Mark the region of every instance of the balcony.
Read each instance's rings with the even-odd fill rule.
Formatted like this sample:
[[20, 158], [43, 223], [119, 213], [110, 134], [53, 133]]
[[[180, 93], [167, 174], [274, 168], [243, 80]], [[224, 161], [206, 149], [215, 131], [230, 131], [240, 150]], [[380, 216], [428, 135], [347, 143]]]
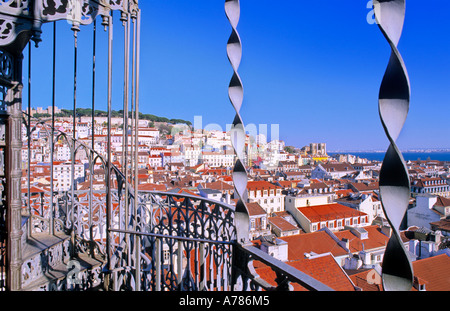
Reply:
[[[151, 191], [139, 191], [136, 206], [133, 193], [126, 198], [115, 189], [111, 194], [111, 208], [108, 212], [105, 191], [83, 191], [74, 191], [74, 196], [69, 192], [55, 192], [52, 199], [51, 193], [32, 194], [30, 200], [32, 209], [30, 217], [23, 222], [23, 240], [24, 260], [22, 266], [22, 290], [109, 290], [172, 291], [187, 290], [192, 291], [271, 290], [288, 290], [291, 283], [297, 283], [308, 290], [333, 290], [305, 274], [265, 253], [251, 243], [244, 244], [236, 242], [235, 206], [197, 196]], [[277, 274], [276, 287], [257, 275], [252, 267], [254, 259], [271, 268]], [[54, 218], [49, 211], [52, 200], [54, 203]], [[28, 201], [26, 193], [22, 196], [24, 203]], [[26, 232], [30, 232], [30, 236], [26, 238]]]

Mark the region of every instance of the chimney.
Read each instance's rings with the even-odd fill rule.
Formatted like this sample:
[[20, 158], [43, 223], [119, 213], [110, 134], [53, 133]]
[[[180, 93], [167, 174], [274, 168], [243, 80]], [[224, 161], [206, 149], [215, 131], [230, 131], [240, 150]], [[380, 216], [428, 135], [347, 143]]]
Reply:
[[343, 239], [338, 243], [342, 246], [348, 250], [349, 250], [350, 243], [349, 239], [345, 238], [341, 238]]

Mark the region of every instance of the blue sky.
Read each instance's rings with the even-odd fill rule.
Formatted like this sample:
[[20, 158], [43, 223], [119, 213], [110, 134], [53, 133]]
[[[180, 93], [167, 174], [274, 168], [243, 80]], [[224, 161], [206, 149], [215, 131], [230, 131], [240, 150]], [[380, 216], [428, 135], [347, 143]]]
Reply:
[[[329, 150], [346, 150], [387, 149], [388, 145], [378, 114], [378, 90], [389, 58], [390, 48], [376, 25], [367, 23], [367, 16], [371, 14], [366, 0], [344, 1], [315, 1], [293, 0], [279, 1], [257, 0], [242, 0], [241, 5], [241, 17], [238, 27], [243, 47], [243, 56], [239, 71], [244, 87], [244, 101], [241, 113], [245, 124], [279, 124], [279, 137], [289, 145], [301, 147], [312, 142], [326, 142]], [[227, 90], [232, 71], [226, 55], [226, 45], [231, 29], [225, 16], [223, 1], [211, 0], [190, 1], [178, 0], [151, 1], [139, 1], [142, 10], [140, 107], [142, 112], [193, 121], [195, 116], [201, 116], [203, 125], [215, 123], [224, 128], [233, 121], [235, 111], [228, 99]], [[430, 0], [426, 2], [408, 0], [405, 24], [399, 46], [410, 76], [412, 93], [409, 116], [398, 140], [399, 148], [449, 148], [450, 121], [448, 122], [450, 98], [450, 27], [447, 14], [450, 10], [450, 2], [442, 0]], [[73, 41], [68, 23], [58, 22], [58, 42], [63, 44], [57, 51], [57, 107], [72, 108]], [[32, 107], [51, 105], [51, 75], [43, 76], [37, 74], [45, 71], [51, 74], [50, 65], [52, 27], [45, 24], [42, 46], [33, 50], [32, 85]], [[77, 106], [90, 107], [92, 30], [85, 26], [79, 34], [79, 53]], [[114, 71], [116, 84], [113, 99], [115, 109], [122, 109], [121, 80], [122, 70], [121, 25], [115, 27]], [[106, 33], [98, 31], [97, 67], [99, 78], [106, 67]], [[106, 109], [105, 91], [106, 79], [102, 77], [98, 84], [96, 104], [99, 109]], [[26, 78], [27, 54], [25, 50], [24, 73]], [[24, 107], [28, 103], [25, 93]]]

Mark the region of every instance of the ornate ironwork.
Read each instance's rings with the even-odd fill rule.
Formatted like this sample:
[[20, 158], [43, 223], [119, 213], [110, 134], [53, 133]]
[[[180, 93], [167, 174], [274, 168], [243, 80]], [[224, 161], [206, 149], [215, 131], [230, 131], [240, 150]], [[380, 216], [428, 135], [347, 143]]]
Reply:
[[11, 56], [8, 52], [0, 51], [0, 78], [5, 80], [8, 81], [12, 79], [13, 77], [13, 61]]
[[136, 16], [138, 9], [138, 0], [60, 0], [56, 1], [44, 0], [31, 1], [29, 0], [0, 0], [0, 46], [6, 46], [12, 44], [23, 32], [30, 32], [32, 39], [37, 45], [41, 40], [41, 27], [43, 23], [51, 22], [61, 20], [66, 20], [72, 23], [72, 28], [75, 32], [80, 30], [80, 25], [86, 25], [92, 23], [98, 15], [102, 16], [103, 24], [106, 28], [108, 17], [111, 10], [119, 10], [134, 17]]
[[401, 239], [399, 232], [399, 228], [408, 207], [410, 195], [410, 181], [407, 168], [402, 155], [396, 144], [397, 139], [406, 120], [409, 108], [410, 94], [410, 84], [405, 65], [397, 47], [402, 31], [405, 15], [405, 0], [373, 0], [374, 10], [376, 20], [383, 34], [391, 47], [391, 54], [387, 68], [380, 87], [379, 96], [379, 112], [381, 121], [390, 145], [384, 158], [379, 178], [379, 185], [381, 201], [385, 215], [393, 230], [385, 251], [382, 267], [382, 275], [384, 290], [411, 290], [413, 282], [413, 272], [411, 263]]
[[[138, 212], [136, 216], [130, 214], [129, 230], [119, 229], [119, 223], [112, 227], [111, 231], [116, 233], [118, 238], [121, 233], [121, 243], [115, 244], [112, 269], [106, 272], [113, 275], [110, 287], [114, 289], [153, 290], [230, 290], [231, 282], [232, 241], [236, 239], [236, 235], [234, 223], [234, 208], [219, 202], [208, 200], [201, 197], [163, 192], [138, 192]], [[140, 277], [142, 281], [141, 288], [135, 289], [136, 265], [136, 257], [140, 260], [141, 266]], [[137, 235], [142, 246], [140, 254], [135, 254], [134, 241], [130, 235]], [[130, 202], [130, 207], [134, 207], [134, 198]]]

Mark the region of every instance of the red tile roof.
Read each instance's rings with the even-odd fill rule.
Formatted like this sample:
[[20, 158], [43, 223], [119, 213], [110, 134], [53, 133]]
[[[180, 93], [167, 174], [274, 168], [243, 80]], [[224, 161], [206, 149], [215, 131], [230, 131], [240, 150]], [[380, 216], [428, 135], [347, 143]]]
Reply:
[[352, 185], [356, 190], [361, 192], [365, 191], [369, 191], [378, 190], [379, 188], [379, 183], [377, 182], [372, 182], [368, 183], [362, 182], [358, 182], [360, 183], [351, 183], [351, 187]]
[[282, 217], [280, 216], [277, 216], [273, 217], [269, 217], [269, 219], [268, 219], [271, 224], [276, 227], [282, 231], [300, 230], [300, 229], [289, 222]]
[[288, 242], [288, 259], [292, 261], [302, 259], [306, 256], [303, 254], [312, 252], [320, 254], [331, 252], [332, 256], [342, 256], [348, 253], [328, 234], [324, 231], [316, 231], [316, 232], [284, 237], [280, 237], [281, 240]]
[[138, 185], [138, 190], [145, 191], [164, 191], [167, 189], [165, 185], [150, 183], [143, 183]]
[[347, 196], [352, 193], [353, 193], [355, 192], [351, 189], [337, 189], [339, 190], [335, 190], [335, 193], [339, 198]]
[[225, 191], [230, 190], [234, 190], [234, 187], [231, 185], [222, 181], [216, 181], [212, 182], [200, 182], [199, 184], [204, 188], [212, 189], [217, 190]]
[[373, 269], [369, 269], [371, 270], [366, 270], [349, 276], [353, 283], [363, 291], [383, 291], [383, 285], [382, 287], [381, 276]]
[[348, 218], [360, 216], [366, 216], [367, 214], [351, 208], [337, 203], [330, 204], [320, 205], [303, 207], [297, 208], [301, 213], [312, 222], [326, 221], [331, 220], [344, 218]]
[[[325, 285], [337, 291], [354, 291], [355, 289], [354, 285], [350, 279], [330, 254], [326, 254], [326, 255], [309, 258], [304, 258], [299, 260], [286, 262], [290, 265], [302, 272], [314, 278]], [[276, 273], [269, 267], [261, 263], [255, 263], [256, 272], [261, 278], [265, 280], [273, 286], [277, 285], [275, 281], [276, 277]], [[306, 289], [298, 283], [291, 283], [293, 286], [295, 291], [305, 291]]]
[[[31, 194], [36, 193], [44, 193], [48, 191], [48, 192], [51, 190], [48, 190], [41, 188], [33, 186], [31, 187], [30, 188], [30, 192]], [[23, 193], [27, 193], [28, 191], [28, 189], [24, 188], [22, 188], [21, 192]]]
[[266, 211], [261, 207], [259, 203], [255, 202], [249, 202], [244, 204], [246, 204], [250, 216], [265, 215], [266, 215]]
[[279, 186], [277, 186], [267, 181], [249, 181], [247, 185], [247, 188], [250, 190], [260, 190], [277, 189], [281, 189], [281, 187]]
[[450, 291], [450, 258], [447, 254], [443, 254], [432, 257], [415, 261], [413, 263], [413, 269], [415, 277], [418, 277], [425, 285], [427, 291]]
[[340, 241], [345, 238], [349, 240], [349, 250], [353, 253], [362, 251], [363, 249], [366, 250], [380, 248], [384, 248], [387, 244], [389, 237], [381, 232], [381, 229], [376, 224], [371, 226], [365, 226], [364, 228], [368, 233], [368, 239], [361, 239], [356, 236], [349, 230], [340, 231], [338, 232], [333, 232]]
[[438, 196], [438, 198], [435, 204], [437, 206], [445, 207], [450, 206], [450, 200], [449, 198], [441, 197], [443, 196]]

